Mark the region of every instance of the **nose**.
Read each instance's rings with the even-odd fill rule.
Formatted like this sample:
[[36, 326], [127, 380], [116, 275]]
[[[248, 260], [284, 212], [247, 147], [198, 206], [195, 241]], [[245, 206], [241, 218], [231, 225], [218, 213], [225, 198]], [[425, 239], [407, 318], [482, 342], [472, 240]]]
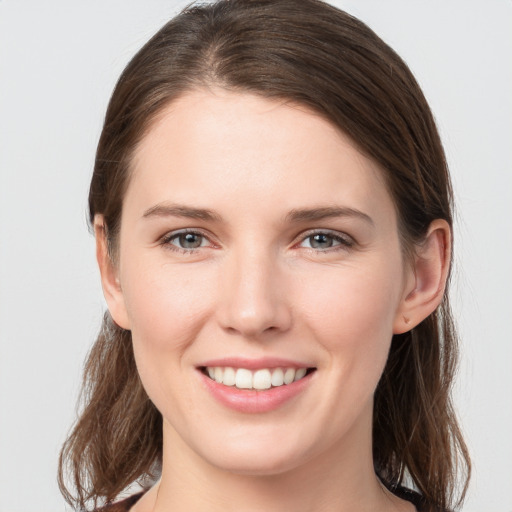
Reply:
[[287, 294], [286, 279], [275, 257], [261, 250], [253, 250], [247, 249], [230, 255], [224, 263], [219, 291], [220, 295], [217, 310], [218, 320], [222, 328], [233, 334], [237, 334], [246, 338], [260, 338], [270, 333], [284, 332], [290, 328], [292, 318], [289, 298]]

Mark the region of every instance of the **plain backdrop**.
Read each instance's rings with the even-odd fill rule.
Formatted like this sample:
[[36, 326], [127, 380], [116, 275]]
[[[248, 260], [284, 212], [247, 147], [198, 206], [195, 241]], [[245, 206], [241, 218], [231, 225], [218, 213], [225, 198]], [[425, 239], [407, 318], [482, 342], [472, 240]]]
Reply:
[[[137, 49], [188, 1], [163, 0], [0, 0], [0, 512], [53, 512], [66, 510], [55, 481], [58, 451], [73, 420], [83, 360], [97, 332], [104, 305], [94, 258], [94, 243], [86, 225], [86, 198], [95, 150], [107, 102], [118, 75]], [[366, 22], [404, 58], [418, 79], [436, 116], [453, 174], [458, 210], [455, 238], [456, 260], [453, 300], [462, 338], [462, 361], [455, 391], [456, 404], [474, 461], [474, 473], [464, 512], [512, 512], [512, 296], [512, 2], [508, 0], [348, 0], [335, 3]]]

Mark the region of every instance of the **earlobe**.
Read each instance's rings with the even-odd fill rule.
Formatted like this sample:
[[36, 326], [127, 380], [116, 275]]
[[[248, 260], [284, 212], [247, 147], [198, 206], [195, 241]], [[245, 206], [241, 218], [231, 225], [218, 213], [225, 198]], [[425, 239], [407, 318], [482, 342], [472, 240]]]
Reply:
[[113, 261], [109, 250], [106, 229], [105, 230], [104, 220], [102, 215], [96, 214], [94, 220], [94, 230], [96, 242], [96, 256], [100, 272], [103, 292], [111, 315], [117, 325], [128, 330], [130, 329], [130, 324], [126, 309], [124, 297], [119, 278], [118, 271], [118, 267]]
[[408, 275], [402, 299], [394, 323], [394, 335], [409, 331], [430, 315], [439, 305], [443, 298], [449, 271], [451, 256], [451, 229], [447, 221], [443, 219], [436, 219], [431, 224], [424, 240], [416, 249], [414, 260], [408, 270]]

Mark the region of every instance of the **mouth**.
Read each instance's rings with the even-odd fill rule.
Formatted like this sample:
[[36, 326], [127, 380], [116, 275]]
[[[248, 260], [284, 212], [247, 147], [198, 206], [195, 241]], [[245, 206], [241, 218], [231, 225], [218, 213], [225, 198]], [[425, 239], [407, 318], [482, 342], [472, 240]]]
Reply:
[[306, 367], [294, 368], [290, 367], [262, 368], [252, 370], [245, 368], [238, 368], [227, 366], [204, 366], [199, 368], [202, 373], [210, 379], [225, 386], [236, 388], [242, 390], [252, 390], [261, 391], [286, 386], [303, 379], [317, 369], [313, 367]]

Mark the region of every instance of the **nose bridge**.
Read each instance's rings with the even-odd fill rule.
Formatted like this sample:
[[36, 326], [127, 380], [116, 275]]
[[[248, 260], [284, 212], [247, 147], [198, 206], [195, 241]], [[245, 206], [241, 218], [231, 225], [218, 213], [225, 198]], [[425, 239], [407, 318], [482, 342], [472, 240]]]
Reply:
[[225, 261], [220, 285], [222, 297], [219, 306], [219, 318], [222, 326], [231, 332], [235, 331], [246, 337], [255, 337], [269, 331], [286, 330], [289, 326], [291, 319], [290, 311], [286, 299], [284, 283], [284, 278], [277, 254], [268, 247], [263, 247], [256, 243], [251, 242], [231, 250]]

